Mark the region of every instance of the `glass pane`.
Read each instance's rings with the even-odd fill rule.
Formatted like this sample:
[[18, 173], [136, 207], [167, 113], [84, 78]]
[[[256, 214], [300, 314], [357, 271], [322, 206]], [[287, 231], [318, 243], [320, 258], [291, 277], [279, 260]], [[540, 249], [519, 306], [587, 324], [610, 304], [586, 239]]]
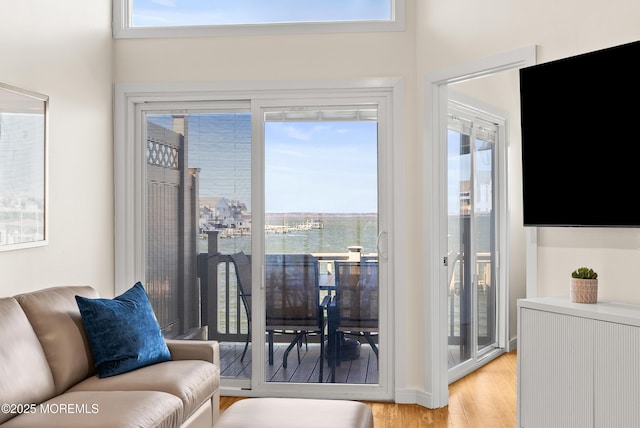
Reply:
[[455, 117], [450, 120], [448, 136], [448, 148], [449, 274], [448, 290], [449, 308], [449, 369], [471, 360], [476, 361], [484, 352], [494, 349], [496, 338], [496, 288], [494, 283], [495, 273], [495, 204], [494, 177], [496, 172], [495, 157], [496, 127], [490, 124], [475, 125], [467, 118]]
[[317, 121], [288, 121], [274, 119], [265, 123], [265, 267], [267, 355], [266, 382], [332, 382], [356, 384], [378, 384], [378, 313], [377, 238], [378, 234], [377, 127], [377, 121], [321, 120], [322, 117], [336, 117], [330, 114], [317, 114]]
[[471, 207], [471, 159], [470, 136], [453, 130], [449, 130], [448, 135], [448, 268], [449, 274], [448, 285], [448, 318], [449, 368], [462, 363], [471, 357], [471, 329], [472, 291], [470, 286], [469, 263], [467, 263], [465, 250], [470, 247]]
[[147, 289], [165, 337], [207, 338], [219, 341], [224, 360], [220, 370], [224, 377], [251, 377], [251, 362], [249, 349], [250, 331], [251, 280], [250, 261], [251, 239], [251, 117], [249, 112], [214, 112], [179, 115], [147, 114]]
[[198, 0], [164, 1], [150, 0], [131, 0], [131, 27], [160, 27], [183, 26], [260, 24], [357, 21], [390, 21], [392, 17], [391, 8], [391, 0], [270, 0], [202, 1]]
[[496, 339], [496, 290], [493, 284], [493, 260], [495, 252], [494, 229], [495, 225], [493, 188], [494, 154], [495, 144], [490, 141], [477, 140], [475, 147], [476, 152], [475, 161], [474, 197], [475, 237], [476, 264], [475, 269], [477, 305], [477, 335], [478, 351], [488, 347], [492, 347]]
[[46, 189], [45, 185], [47, 134], [46, 129], [48, 100], [46, 96], [28, 92], [0, 83], [0, 251], [45, 244]]

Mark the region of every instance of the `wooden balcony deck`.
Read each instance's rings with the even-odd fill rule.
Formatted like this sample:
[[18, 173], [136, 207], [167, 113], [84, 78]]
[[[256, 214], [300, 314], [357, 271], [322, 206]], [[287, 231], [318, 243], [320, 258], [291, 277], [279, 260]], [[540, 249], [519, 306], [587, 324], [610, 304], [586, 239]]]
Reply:
[[[265, 360], [265, 371], [268, 382], [318, 383], [320, 347], [317, 343], [309, 343], [308, 348], [303, 345], [300, 349], [300, 361], [299, 365], [295, 348], [289, 355], [287, 368], [283, 368], [283, 355], [287, 344], [274, 344], [274, 364], [270, 365]], [[361, 344], [359, 359], [344, 361], [336, 369], [336, 383], [361, 384], [378, 384], [378, 367], [376, 355], [368, 344]], [[243, 361], [240, 360], [244, 347], [244, 343], [220, 343], [221, 363], [221, 373], [222, 377], [247, 378], [251, 376], [251, 346]], [[324, 382], [330, 382], [330, 370], [328, 364], [324, 360], [323, 373]]]

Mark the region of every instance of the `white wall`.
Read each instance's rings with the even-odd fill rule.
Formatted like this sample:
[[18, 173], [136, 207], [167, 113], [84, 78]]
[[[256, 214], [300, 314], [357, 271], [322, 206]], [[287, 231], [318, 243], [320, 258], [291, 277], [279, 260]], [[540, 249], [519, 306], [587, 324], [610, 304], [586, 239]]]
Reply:
[[0, 1], [0, 82], [45, 94], [50, 97], [49, 196], [49, 246], [0, 253], [0, 297], [56, 285], [71, 284], [88, 284], [97, 288], [101, 295], [110, 296], [113, 292], [113, 237], [112, 62], [112, 43], [110, 27], [111, 2], [107, 0], [67, 0], [60, 2], [45, 0]]
[[543, 296], [569, 295], [569, 280], [571, 272], [582, 265], [592, 267], [599, 275], [598, 300], [604, 300], [640, 304], [640, 281], [631, 274], [640, 261], [640, 229], [570, 228], [539, 228], [538, 233], [538, 295]]

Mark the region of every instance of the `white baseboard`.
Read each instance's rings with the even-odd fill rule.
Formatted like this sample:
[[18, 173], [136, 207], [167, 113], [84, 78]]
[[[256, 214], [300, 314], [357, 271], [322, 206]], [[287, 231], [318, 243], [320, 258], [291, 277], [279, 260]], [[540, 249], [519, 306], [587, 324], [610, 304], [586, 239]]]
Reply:
[[396, 389], [395, 394], [395, 402], [399, 404], [417, 404], [425, 408], [434, 409], [432, 396], [428, 392], [416, 389]]

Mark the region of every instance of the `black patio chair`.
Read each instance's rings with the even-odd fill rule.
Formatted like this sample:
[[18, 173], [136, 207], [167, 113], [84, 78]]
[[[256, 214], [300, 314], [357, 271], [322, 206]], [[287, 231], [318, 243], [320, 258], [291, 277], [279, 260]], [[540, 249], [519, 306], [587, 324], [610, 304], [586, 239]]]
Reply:
[[335, 295], [328, 307], [329, 329], [328, 339], [329, 343], [328, 355], [331, 372], [331, 381], [335, 383], [335, 368], [340, 365], [342, 358], [341, 351], [345, 342], [344, 338], [345, 334], [357, 336], [363, 338], [367, 341], [378, 359], [378, 348], [373, 337], [379, 333], [379, 299], [378, 276], [378, 261], [335, 261]]
[[237, 280], [238, 294], [241, 299], [246, 312], [247, 322], [247, 336], [243, 352], [241, 358], [241, 362], [245, 357], [251, 337], [251, 327], [252, 323], [251, 318], [252, 305], [251, 294], [251, 263], [250, 256], [241, 251], [241, 252], [230, 255], [234, 265]]
[[319, 381], [323, 382], [324, 348], [325, 336], [324, 332], [326, 324], [324, 314], [324, 307], [320, 304], [318, 262], [317, 258], [309, 254], [267, 254], [265, 258], [266, 329], [269, 336], [269, 364], [273, 364], [273, 346], [274, 334], [290, 334], [294, 336], [283, 356], [283, 367], [286, 368], [288, 356], [293, 347], [297, 345], [298, 357], [300, 363], [300, 348], [302, 341], [307, 339], [307, 335], [314, 334], [319, 336], [320, 346], [320, 358]]

